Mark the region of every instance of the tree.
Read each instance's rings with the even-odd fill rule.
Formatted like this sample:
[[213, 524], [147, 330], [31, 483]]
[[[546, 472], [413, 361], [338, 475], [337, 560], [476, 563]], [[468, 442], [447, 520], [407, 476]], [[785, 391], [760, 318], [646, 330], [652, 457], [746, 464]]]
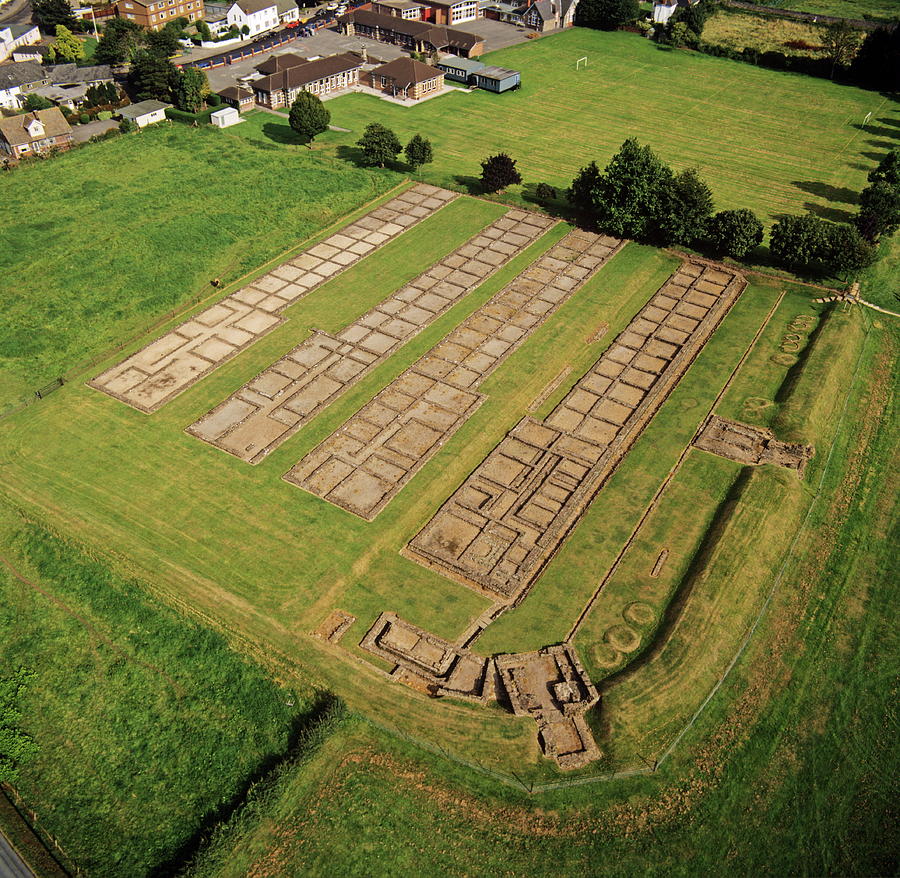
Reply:
[[828, 231], [828, 224], [820, 218], [810, 215], [784, 217], [773, 226], [770, 238], [770, 250], [777, 261], [791, 269], [807, 269], [820, 260], [827, 257]]
[[142, 44], [144, 33], [143, 29], [133, 21], [122, 18], [116, 18], [109, 21], [106, 25], [95, 50], [94, 58], [97, 63], [115, 65], [131, 61]]
[[516, 167], [516, 162], [507, 153], [500, 153], [489, 157], [481, 163], [482, 170], [481, 179], [482, 189], [487, 193], [498, 192], [511, 185], [521, 183], [522, 179]]
[[82, 59], [84, 55], [83, 41], [77, 37], [64, 25], [60, 24], [55, 28], [56, 40], [49, 47], [48, 56], [51, 61], [56, 61], [72, 63]]
[[859, 47], [860, 38], [858, 32], [844, 19], [830, 23], [826, 26], [822, 38], [825, 56], [831, 63], [831, 78], [834, 78], [835, 68], [849, 66]]
[[846, 224], [837, 224], [829, 226], [823, 259], [828, 266], [831, 272], [836, 275], [849, 275], [869, 265], [875, 260], [877, 253], [876, 247], [864, 239], [854, 226]]
[[697, 169], [687, 169], [672, 178], [668, 186], [661, 192], [656, 221], [656, 237], [663, 243], [677, 243], [688, 245], [704, 236], [713, 211], [713, 201], [711, 189], [700, 177]]
[[558, 196], [557, 189], [553, 186], [544, 182], [540, 182], [535, 188], [535, 196], [541, 201], [546, 202], [556, 200]]
[[628, 138], [609, 162], [600, 178], [596, 201], [596, 216], [599, 226], [605, 231], [618, 237], [649, 238], [662, 209], [664, 196], [672, 182], [673, 172], [653, 152], [648, 146], [642, 146], [633, 138]]
[[867, 178], [870, 183], [883, 182], [896, 187], [900, 185], [900, 149], [894, 148], [884, 157], [877, 167], [869, 173]]
[[45, 33], [55, 32], [56, 25], [62, 25], [72, 30], [79, 26], [68, 0], [33, 0], [32, 7], [33, 19]]
[[894, 186], [886, 182], [875, 182], [861, 191], [859, 198], [859, 211], [853, 221], [860, 233], [869, 241], [876, 241], [883, 235], [892, 235], [900, 226], [900, 187]]
[[742, 259], [763, 241], [763, 225], [753, 212], [748, 209], [722, 211], [716, 214], [709, 223], [707, 235], [716, 253], [730, 256], [737, 259]]
[[120, 132], [125, 133], [129, 133], [138, 130], [138, 125], [132, 120], [127, 118], [123, 118], [120, 122], [118, 127]]
[[24, 109], [31, 112], [39, 110], [48, 109], [54, 106], [51, 101], [37, 94], [28, 94], [24, 103]]
[[203, 102], [204, 89], [208, 87], [206, 75], [202, 70], [189, 67], [183, 69], [176, 74], [173, 92], [174, 102], [177, 108], [185, 112], [196, 113], [200, 110]]
[[144, 38], [148, 50], [152, 53], [167, 59], [177, 53], [180, 48], [177, 35], [171, 30], [165, 28], [158, 31], [147, 31]]
[[245, 24], [241, 27], [240, 32], [243, 37], [249, 36], [250, 30], [249, 26]]
[[18, 725], [22, 715], [19, 699], [33, 673], [24, 668], [20, 668], [13, 674], [0, 678], [0, 783], [15, 783], [18, 779], [18, 768], [37, 752], [38, 748], [32, 737], [23, 731]]
[[407, 162], [414, 171], [422, 165], [433, 161], [433, 153], [431, 141], [424, 138], [417, 134], [412, 137], [404, 150]]
[[590, 164], [580, 170], [566, 191], [566, 198], [576, 209], [585, 214], [594, 214], [599, 201], [602, 179], [602, 175], [595, 161], [591, 161]]
[[699, 38], [702, 34], [705, 24], [710, 16], [715, 10], [715, 4], [709, 0], [700, 0], [696, 3], [684, 5], [679, 4], [673, 16], [675, 22], [684, 23], [689, 30]]
[[376, 165], [383, 168], [386, 163], [394, 161], [402, 149], [402, 145], [393, 131], [378, 123], [370, 123], [365, 129], [362, 138], [356, 143], [362, 150], [364, 163], [368, 165]]
[[856, 83], [865, 87], [890, 92], [900, 91], [900, 22], [881, 26], [868, 34], [859, 49], [851, 65], [851, 76]]
[[607, 30], [615, 30], [623, 25], [636, 20], [641, 15], [638, 0], [581, 0], [576, 8], [575, 19], [575, 25], [596, 29]]
[[308, 139], [307, 145], [311, 150], [314, 137], [327, 130], [330, 122], [330, 113], [317, 96], [305, 91], [301, 91], [291, 107], [289, 114], [289, 124], [294, 131]]
[[196, 23], [196, 30], [202, 41], [211, 41], [212, 35], [209, 27], [205, 20], [199, 19]]
[[150, 51], [142, 50], [136, 56], [129, 74], [129, 81], [136, 95], [138, 100], [153, 99], [164, 101], [169, 101], [171, 97], [172, 84], [177, 74], [175, 69], [168, 59]]

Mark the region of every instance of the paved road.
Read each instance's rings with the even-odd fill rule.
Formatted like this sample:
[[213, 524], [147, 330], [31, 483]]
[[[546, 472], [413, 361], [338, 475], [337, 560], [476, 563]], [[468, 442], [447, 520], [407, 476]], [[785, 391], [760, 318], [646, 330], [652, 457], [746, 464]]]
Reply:
[[114, 120], [107, 120], [103, 121], [96, 121], [83, 125], [72, 125], [73, 141], [79, 143], [86, 142], [90, 137], [105, 133], [107, 131], [118, 127], [120, 121]]
[[32, 14], [30, 0], [9, 0], [11, 1], [0, 5], [0, 23], [30, 23]]
[[4, 835], [0, 832], [0, 878], [35, 878], [34, 874], [28, 867], [11, 846]]

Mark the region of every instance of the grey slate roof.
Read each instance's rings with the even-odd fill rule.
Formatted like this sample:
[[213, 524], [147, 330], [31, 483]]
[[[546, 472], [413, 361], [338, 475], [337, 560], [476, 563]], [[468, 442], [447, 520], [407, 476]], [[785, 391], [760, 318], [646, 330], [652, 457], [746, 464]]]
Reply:
[[155, 111], [161, 109], [169, 109], [173, 105], [155, 100], [146, 100], [121, 108], [118, 112], [125, 118], [134, 120], [138, 117]]
[[376, 68], [372, 72], [372, 76], [383, 76], [393, 80], [399, 88], [407, 88], [412, 85], [428, 81], [443, 75], [443, 71], [411, 58], [402, 57]]
[[79, 67], [73, 63], [67, 63], [58, 65], [48, 66], [46, 70], [51, 83], [56, 85], [82, 83], [91, 83], [99, 81], [112, 81], [113, 77], [110, 65], [101, 65], [86, 67]]
[[4, 64], [0, 64], [0, 89], [8, 89], [14, 87], [49, 81], [46, 69], [40, 64], [34, 61], [23, 61]]

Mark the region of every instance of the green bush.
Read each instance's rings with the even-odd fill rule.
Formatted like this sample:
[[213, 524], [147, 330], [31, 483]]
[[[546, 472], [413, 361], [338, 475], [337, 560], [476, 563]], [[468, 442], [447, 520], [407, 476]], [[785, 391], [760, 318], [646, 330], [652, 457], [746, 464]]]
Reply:
[[79, 119], [80, 124], [88, 124], [91, 120], [90, 115], [85, 112], [80, 114]]
[[214, 93], [210, 93], [206, 98], [206, 104], [211, 107], [219, 107], [222, 103], [222, 99], [220, 95]]
[[110, 120], [113, 115], [111, 111], [100, 111], [97, 115], [98, 120], [105, 121]]
[[195, 114], [179, 110], [173, 107], [166, 110], [165, 112], [168, 119], [190, 125], [195, 122], [199, 125], [209, 124], [211, 114], [218, 108], [214, 107], [210, 107]]

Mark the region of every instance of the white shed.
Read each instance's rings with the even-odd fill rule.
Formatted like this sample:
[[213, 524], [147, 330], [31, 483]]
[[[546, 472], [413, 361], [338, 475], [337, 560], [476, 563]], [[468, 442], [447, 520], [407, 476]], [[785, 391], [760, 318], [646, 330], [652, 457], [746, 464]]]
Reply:
[[165, 111], [173, 105], [154, 100], [145, 100], [119, 109], [120, 117], [132, 120], [141, 128], [151, 124], [165, 120]]
[[221, 128], [226, 128], [243, 121], [240, 116], [238, 110], [232, 107], [226, 107], [217, 110], [210, 115], [210, 121], [212, 125]]

